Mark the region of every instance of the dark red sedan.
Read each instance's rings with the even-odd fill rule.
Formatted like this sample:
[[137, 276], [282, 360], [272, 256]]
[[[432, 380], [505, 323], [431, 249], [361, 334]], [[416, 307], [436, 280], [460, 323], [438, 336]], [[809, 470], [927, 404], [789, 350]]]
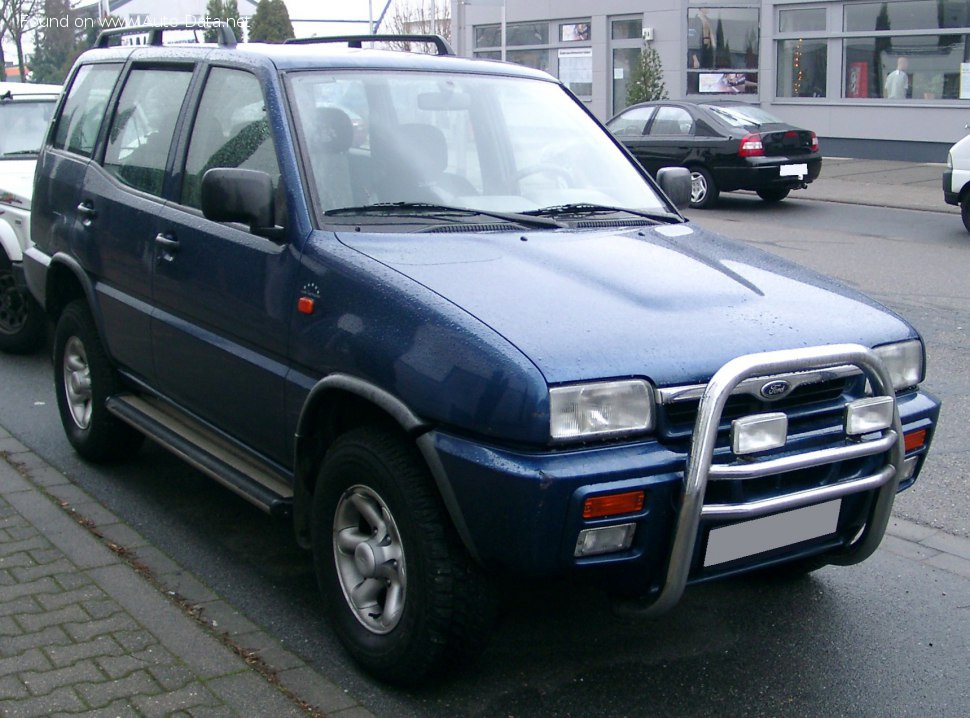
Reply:
[[662, 167], [684, 166], [690, 169], [692, 178], [691, 206], [697, 208], [709, 207], [716, 201], [721, 191], [754, 190], [764, 201], [777, 202], [787, 197], [791, 190], [804, 188], [819, 175], [822, 162], [816, 133], [790, 125], [757, 106], [741, 102], [656, 101], [631, 106], [609, 120], [606, 126], [633, 154], [652, 176]]

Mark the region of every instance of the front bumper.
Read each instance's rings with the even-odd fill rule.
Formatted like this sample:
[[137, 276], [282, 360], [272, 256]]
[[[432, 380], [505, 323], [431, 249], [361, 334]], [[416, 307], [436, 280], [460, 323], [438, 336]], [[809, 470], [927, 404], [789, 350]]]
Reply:
[[[819, 350], [765, 354], [740, 368], [732, 361], [708, 386], [689, 450], [685, 453], [651, 441], [530, 454], [481, 445], [466, 438], [434, 432], [433, 446], [450, 491], [450, 502], [468, 546], [487, 568], [534, 580], [566, 576], [590, 581], [612, 591], [651, 596], [657, 613], [674, 605], [687, 585], [821, 552], [832, 562], [851, 563], [867, 557], [881, 540], [895, 493], [915, 480], [928, 449], [940, 406], [929, 393], [911, 392], [898, 399], [898, 423], [876, 441], [850, 443], [848, 452], [833, 447], [832, 437], [815, 432], [791, 437], [783, 453], [762, 461], [731, 462], [730, 450], [718, 444], [718, 405], [745, 376], [766, 376], [792, 366], [806, 367], [806, 356], [818, 356]], [[704, 556], [711, 531], [760, 517], [838, 500], [840, 508], [836, 531], [814, 539], [712, 566], [705, 566]], [[615, 553], [585, 557], [573, 556], [581, 530], [626, 523], [637, 526], [631, 547]], [[642, 511], [586, 521], [582, 514], [583, 502], [589, 496], [640, 490], [646, 494]], [[745, 482], [742, 474], [765, 474], [776, 486], [756, 498], [731, 499], [731, 484]], [[855, 346], [848, 358], [861, 366], [873, 386], [884, 386], [881, 366], [869, 351]], [[824, 464], [829, 479], [816, 486], [803, 483], [795, 491], [785, 486], [785, 478], [816, 464]], [[903, 473], [903, 435], [925, 430], [925, 443], [906, 454], [908, 475]], [[846, 361], [844, 347], [829, 349], [820, 362]], [[794, 364], [779, 364], [782, 355]], [[718, 489], [707, 493], [709, 482]]]
[[944, 196], [944, 200], [947, 204], [954, 205], [959, 205], [959, 193], [952, 191], [952, 181], [953, 171], [948, 169], [943, 172], [942, 179], [942, 187]]

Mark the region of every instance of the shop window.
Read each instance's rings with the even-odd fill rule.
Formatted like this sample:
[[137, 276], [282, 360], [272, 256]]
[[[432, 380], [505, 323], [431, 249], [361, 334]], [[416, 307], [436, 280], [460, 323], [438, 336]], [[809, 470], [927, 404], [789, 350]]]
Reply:
[[622, 20], [614, 20], [611, 24], [611, 38], [614, 40], [624, 40], [633, 39], [640, 40], [642, 36], [642, 19], [624, 19]]
[[[506, 26], [506, 46], [545, 45], [549, 43], [549, 23], [544, 22], [540, 23], [511, 23]], [[475, 48], [501, 47], [501, 25], [485, 25], [474, 27]]]
[[717, 94], [745, 94], [757, 92], [757, 70], [759, 66], [759, 10], [755, 8], [726, 8], [706, 7], [688, 9], [687, 66], [688, 93]]
[[902, 2], [879, 2], [845, 5], [844, 27], [847, 32], [894, 31], [945, 29], [970, 26], [970, 0], [907, 0]]
[[783, 33], [792, 32], [813, 32], [826, 30], [826, 10], [822, 8], [814, 8], [810, 9], [792, 9], [779, 11], [779, 32]]
[[797, 39], [778, 42], [777, 79], [777, 97], [826, 97], [827, 45], [826, 40]]
[[882, 98], [894, 100], [918, 99], [923, 100], [970, 98], [970, 83], [964, 81], [961, 86], [961, 65], [968, 61], [967, 35], [927, 35], [922, 36], [855, 38], [845, 40], [845, 80], [844, 93], [847, 98]]

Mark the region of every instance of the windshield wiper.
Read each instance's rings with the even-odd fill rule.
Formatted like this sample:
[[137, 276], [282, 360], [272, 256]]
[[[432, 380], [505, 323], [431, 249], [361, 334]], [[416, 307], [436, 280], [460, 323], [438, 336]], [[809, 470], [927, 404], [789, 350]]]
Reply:
[[33, 155], [39, 154], [39, 149], [32, 150], [19, 150], [7, 152], [3, 152], [3, 156]]
[[588, 215], [610, 213], [626, 213], [660, 222], [674, 222], [682, 220], [679, 216], [665, 211], [651, 212], [626, 208], [590, 203], [577, 202], [550, 206], [523, 212], [528, 215], [554, 217]]
[[503, 212], [420, 202], [383, 202], [367, 205], [338, 208], [325, 211], [324, 216], [333, 216], [363, 214], [382, 214], [412, 213], [420, 215], [437, 216], [452, 214], [457, 214], [465, 217], [476, 216], [485, 216], [532, 227], [560, 229], [562, 225], [554, 219], [536, 216], [526, 213]]

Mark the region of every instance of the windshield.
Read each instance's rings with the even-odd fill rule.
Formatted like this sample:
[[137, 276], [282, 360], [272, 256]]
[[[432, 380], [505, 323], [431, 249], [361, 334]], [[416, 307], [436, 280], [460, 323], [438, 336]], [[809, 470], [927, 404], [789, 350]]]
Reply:
[[556, 83], [518, 78], [445, 73], [340, 71], [299, 73], [289, 76], [291, 99], [300, 128], [313, 197], [321, 212], [350, 217], [354, 212], [338, 210], [401, 203], [417, 203], [487, 212], [524, 213], [554, 206], [585, 204], [666, 213], [667, 207], [627, 158], [595, 122]]
[[53, 99], [45, 101], [15, 101], [0, 102], [0, 125], [4, 129], [0, 134], [0, 156], [11, 158], [38, 154], [50, 119], [56, 103]]
[[756, 127], [767, 124], [781, 124], [785, 121], [758, 107], [747, 105], [720, 105], [708, 104], [703, 106], [717, 115], [729, 124], [739, 127]]

